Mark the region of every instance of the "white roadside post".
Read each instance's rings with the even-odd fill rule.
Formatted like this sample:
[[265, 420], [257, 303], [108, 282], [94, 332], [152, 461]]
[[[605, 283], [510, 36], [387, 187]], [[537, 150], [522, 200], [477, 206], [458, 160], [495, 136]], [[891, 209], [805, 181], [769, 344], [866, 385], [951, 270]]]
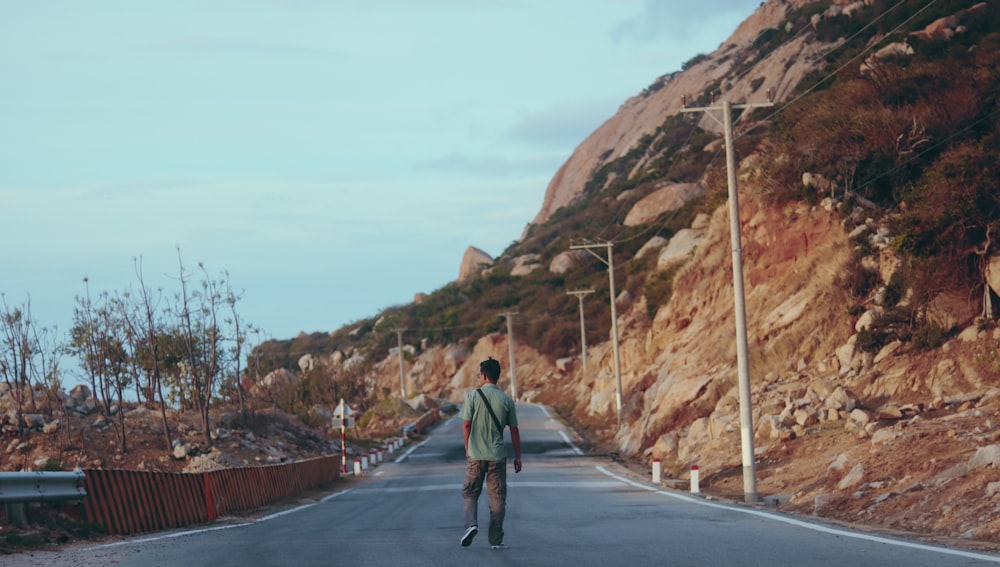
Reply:
[[698, 465], [692, 465], [691, 469], [690, 478], [690, 492], [696, 494], [700, 493], [699, 480], [699, 470]]
[[657, 485], [661, 484], [662, 479], [661, 476], [661, 459], [657, 458], [653, 460], [652, 469], [652, 482]]

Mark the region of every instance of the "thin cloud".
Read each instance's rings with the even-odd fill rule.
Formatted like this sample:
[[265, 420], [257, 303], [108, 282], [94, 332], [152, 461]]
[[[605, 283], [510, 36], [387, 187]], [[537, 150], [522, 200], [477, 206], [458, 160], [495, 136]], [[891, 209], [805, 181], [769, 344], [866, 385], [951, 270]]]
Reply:
[[194, 38], [161, 44], [162, 46], [171, 49], [184, 49], [228, 55], [251, 55], [258, 56], [262, 55], [282, 57], [327, 57], [333, 55], [340, 55], [337, 51], [277, 43], [227, 38]]
[[456, 152], [433, 159], [414, 163], [414, 168], [418, 171], [433, 171], [486, 177], [491, 178], [522, 178], [553, 174], [567, 157], [565, 153], [549, 153], [530, 156], [525, 158], [510, 160], [477, 158]]
[[573, 149], [616, 111], [620, 102], [609, 99], [572, 102], [555, 106], [545, 110], [526, 114], [505, 133], [505, 138], [516, 143], [538, 147], [568, 151]]
[[641, 44], [659, 41], [676, 41], [699, 36], [704, 29], [719, 25], [716, 23], [729, 19], [735, 15], [745, 16], [749, 14], [748, 10], [755, 3], [747, 0], [718, 0], [709, 5], [693, 2], [678, 3], [659, 0], [643, 0], [641, 12], [635, 16], [617, 23], [612, 27], [611, 36], [616, 43], [628, 40]]

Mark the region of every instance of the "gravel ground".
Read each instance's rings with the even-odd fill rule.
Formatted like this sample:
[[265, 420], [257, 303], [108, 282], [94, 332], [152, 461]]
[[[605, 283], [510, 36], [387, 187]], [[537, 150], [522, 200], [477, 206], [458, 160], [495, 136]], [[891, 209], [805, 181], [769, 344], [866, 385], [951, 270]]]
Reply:
[[0, 556], [0, 565], [7, 567], [58, 567], [63, 566], [86, 567], [103, 567], [115, 564], [123, 558], [136, 550], [134, 546], [101, 547], [100, 544], [85, 543], [72, 545], [50, 551], [27, 551], [8, 555]]

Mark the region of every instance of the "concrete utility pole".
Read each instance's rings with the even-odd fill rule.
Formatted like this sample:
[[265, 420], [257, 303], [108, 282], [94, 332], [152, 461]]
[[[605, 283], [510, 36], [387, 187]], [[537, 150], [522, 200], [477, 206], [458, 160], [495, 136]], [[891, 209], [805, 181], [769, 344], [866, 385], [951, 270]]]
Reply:
[[[736, 322], [736, 340], [738, 364], [741, 433], [742, 447], [742, 455], [745, 502], [758, 502], [755, 473], [754, 437], [749, 369], [746, 314], [742, 259], [742, 252], [735, 157], [733, 146], [732, 108], [743, 109], [772, 106], [772, 102], [765, 103], [732, 105], [729, 101], [723, 101], [721, 107], [682, 108], [681, 112], [707, 112], [722, 109], [725, 138], [728, 180], [728, 195], [732, 250], [734, 293], [734, 311]], [[710, 112], [709, 116], [718, 121]]]
[[595, 292], [591, 289], [566, 292], [569, 295], [573, 295], [577, 297], [579, 302], [579, 309], [581, 336], [581, 342], [582, 350], [581, 354], [582, 368], [582, 375], [584, 378], [588, 375], [587, 370], [587, 351], [585, 325], [583, 302], [585, 296]]
[[398, 328], [394, 330], [397, 334], [398, 354], [400, 378], [401, 398], [404, 402], [406, 399], [406, 389], [405, 385], [404, 362], [403, 349], [402, 334], [405, 329]]
[[[618, 426], [621, 427], [622, 398], [622, 386], [617, 323], [616, 299], [612, 242], [608, 241], [603, 244], [589, 244], [571, 245], [569, 249], [583, 249], [608, 266], [609, 276], [612, 325], [611, 335], [613, 348], [614, 368], [616, 380], [616, 411]], [[607, 247], [607, 259], [595, 253], [592, 248]]]
[[512, 311], [499, 314], [506, 319], [507, 327], [509, 358], [509, 369], [511, 381], [511, 398], [516, 402], [518, 398], [517, 389], [514, 340], [512, 321], [513, 317], [520, 314]]

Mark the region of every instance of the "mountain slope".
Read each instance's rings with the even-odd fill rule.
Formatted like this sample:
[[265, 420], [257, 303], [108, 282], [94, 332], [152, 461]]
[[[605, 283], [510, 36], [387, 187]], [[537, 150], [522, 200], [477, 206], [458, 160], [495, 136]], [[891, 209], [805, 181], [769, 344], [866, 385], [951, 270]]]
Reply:
[[[768, 89], [777, 100], [787, 99], [803, 77], [815, 69], [823, 54], [833, 47], [834, 43], [820, 42], [805, 31], [811, 28], [805, 14], [798, 14], [794, 21], [788, 21], [789, 14], [813, 3], [809, 0], [793, 0], [786, 2], [766, 2], [746, 20], [720, 48], [711, 54], [693, 59], [683, 72], [671, 73], [660, 78], [642, 93], [626, 101], [618, 111], [576, 148], [571, 156], [550, 181], [540, 210], [533, 222], [540, 225], [549, 219], [555, 211], [572, 203], [583, 193], [588, 182], [600, 167], [627, 154], [643, 137], [655, 134], [656, 129], [681, 110], [683, 97], [694, 97], [706, 103], [707, 93], [722, 90], [727, 98], [734, 101], [766, 101]], [[793, 38], [765, 53], [753, 44], [763, 31], [786, 27], [797, 30]], [[709, 131], [721, 132], [721, 126], [709, 117], [701, 117], [698, 125]]]
[[[993, 415], [1000, 411], [997, 296], [984, 279], [997, 262], [991, 245], [1000, 227], [998, 72], [1000, 25], [997, 2], [787, 2], [767, 1], [716, 53], [692, 59], [683, 71], [662, 77], [585, 140], [548, 186], [545, 205], [524, 237], [481, 273], [323, 338], [327, 349], [379, 361], [364, 386], [373, 398], [417, 392], [458, 401], [476, 382], [476, 365], [488, 355], [506, 362], [509, 337], [501, 314], [519, 313], [513, 320], [517, 391], [521, 400], [550, 404], [588, 434], [595, 446], [638, 461], [661, 458], [669, 475], [684, 479], [693, 464], [700, 465], [703, 491], [737, 497], [743, 494], [731, 255], [736, 246], [744, 259], [758, 491], [766, 501], [786, 509], [939, 536], [1000, 543], [996, 498], [1000, 496], [1000, 434]], [[768, 87], [776, 96], [776, 109], [741, 115], [737, 139], [742, 243], [730, 243], [722, 146], [712, 118], [678, 115], [683, 94], [696, 105], [709, 105], [713, 94], [731, 101], [762, 100]], [[606, 264], [569, 250], [571, 242], [593, 237], [613, 239], [621, 361], [622, 409], [618, 417]], [[627, 214], [677, 183], [700, 185], [684, 206]], [[580, 288], [596, 290], [583, 304], [588, 344], [587, 372], [581, 362], [577, 302], [565, 292]], [[384, 354], [404, 340], [402, 386], [398, 357]], [[627, 217], [656, 220], [626, 226]]]

